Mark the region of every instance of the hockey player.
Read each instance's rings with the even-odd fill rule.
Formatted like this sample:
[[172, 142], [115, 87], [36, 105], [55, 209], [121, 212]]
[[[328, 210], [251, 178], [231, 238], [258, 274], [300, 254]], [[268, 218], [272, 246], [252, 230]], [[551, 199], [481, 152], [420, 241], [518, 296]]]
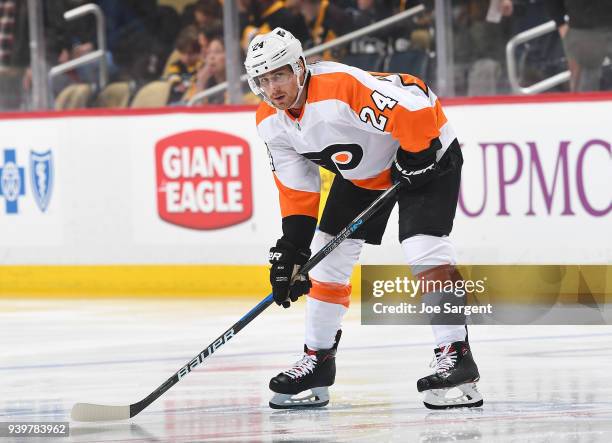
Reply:
[[[283, 235], [270, 250], [270, 278], [275, 302], [286, 308], [300, 296], [308, 293], [304, 355], [294, 366], [271, 379], [270, 388], [275, 394], [269, 403], [272, 408], [325, 406], [329, 401], [328, 389], [335, 381], [335, 357], [341, 333], [341, 321], [350, 304], [350, 276], [364, 243], [380, 244], [394, 201], [382, 209], [339, 246], [306, 276], [298, 272], [310, 256], [325, 244], [394, 182], [403, 183], [398, 195], [399, 213], [399, 238], [407, 261], [416, 277], [427, 280], [456, 280], [460, 277], [455, 269], [455, 251], [447, 236], [451, 231], [458, 197], [462, 156], [458, 142], [434, 93], [418, 78], [405, 74], [372, 74], [340, 63], [324, 62], [306, 65], [301, 45], [288, 31], [276, 27], [272, 32], [255, 37], [248, 47], [245, 64], [251, 89], [264, 100], [255, 114], [258, 132], [266, 144], [275, 181], [279, 191]], [[483, 400], [476, 388], [479, 374], [468, 344], [466, 327], [463, 319], [455, 325], [431, 324], [436, 344], [433, 374], [418, 380], [417, 390], [426, 392], [424, 403], [429, 408], [480, 406]], [[319, 165], [336, 174], [317, 230], [320, 184]], [[456, 398], [447, 398], [448, 389], [458, 387], [462, 393]], [[423, 298], [432, 300], [444, 294], [428, 293]], [[310, 395], [296, 397], [309, 389]]]

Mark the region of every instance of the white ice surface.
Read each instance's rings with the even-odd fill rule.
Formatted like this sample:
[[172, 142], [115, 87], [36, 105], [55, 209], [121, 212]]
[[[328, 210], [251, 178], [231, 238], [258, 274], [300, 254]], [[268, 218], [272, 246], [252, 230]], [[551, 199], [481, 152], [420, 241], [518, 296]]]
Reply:
[[[482, 376], [478, 387], [486, 400], [483, 409], [433, 412], [424, 408], [415, 387], [417, 378], [428, 373], [432, 353], [431, 332], [426, 326], [360, 326], [358, 304], [354, 304], [348, 314], [337, 359], [338, 373], [329, 408], [309, 411], [275, 411], [268, 408], [268, 379], [298, 359], [302, 346], [304, 300], [288, 311], [273, 305], [198, 368], [131, 421], [95, 424], [71, 423], [71, 438], [35, 441], [88, 442], [300, 441], [449, 442], [456, 441], [608, 443], [612, 441], [612, 326], [482, 326], [470, 328], [470, 342]], [[0, 300], [0, 421], [67, 421], [74, 402], [126, 405], [141, 400], [255, 305], [254, 300], [144, 301], [36, 301]], [[2, 442], [27, 440], [0, 438]]]

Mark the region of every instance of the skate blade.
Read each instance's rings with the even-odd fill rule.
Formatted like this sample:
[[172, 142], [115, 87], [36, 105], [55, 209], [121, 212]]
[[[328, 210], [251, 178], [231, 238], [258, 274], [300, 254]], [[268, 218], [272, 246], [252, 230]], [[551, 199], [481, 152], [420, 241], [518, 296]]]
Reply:
[[274, 409], [289, 409], [306, 408], [325, 407], [329, 402], [329, 393], [327, 387], [321, 387], [317, 388], [311, 388], [311, 393], [301, 397], [296, 397], [301, 394], [294, 395], [275, 393], [273, 397], [269, 402], [269, 406]]
[[467, 383], [456, 387], [461, 392], [459, 395], [452, 397], [447, 397], [447, 395], [452, 388], [448, 389], [436, 389], [426, 391], [425, 397], [423, 401], [424, 405], [429, 409], [433, 409], [470, 408], [482, 406], [484, 402], [482, 396], [479, 392], [475, 383]]

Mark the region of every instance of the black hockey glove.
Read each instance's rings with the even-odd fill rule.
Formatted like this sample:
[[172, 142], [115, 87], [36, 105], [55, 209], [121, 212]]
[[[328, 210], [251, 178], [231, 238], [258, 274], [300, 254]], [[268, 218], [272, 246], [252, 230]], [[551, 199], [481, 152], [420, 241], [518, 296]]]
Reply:
[[298, 274], [300, 268], [307, 262], [312, 252], [308, 249], [297, 249], [288, 241], [282, 238], [277, 241], [276, 246], [271, 248], [269, 254], [269, 260], [272, 265], [270, 272], [270, 280], [272, 287], [274, 301], [285, 308], [289, 307], [291, 302], [295, 302], [301, 295], [308, 294], [312, 285], [308, 275]]
[[438, 164], [436, 160], [436, 153], [442, 147], [439, 139], [434, 139], [429, 148], [423, 151], [415, 153], [406, 151], [400, 147], [397, 152], [391, 168], [391, 175], [393, 183], [401, 182], [403, 187], [411, 190], [416, 189], [428, 182], [438, 175]]

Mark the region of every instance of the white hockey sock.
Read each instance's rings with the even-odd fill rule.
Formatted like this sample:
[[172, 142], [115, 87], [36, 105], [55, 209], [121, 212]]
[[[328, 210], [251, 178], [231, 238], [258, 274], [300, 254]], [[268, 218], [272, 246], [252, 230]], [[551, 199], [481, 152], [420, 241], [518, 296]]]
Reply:
[[342, 318], [348, 309], [343, 305], [321, 301], [307, 296], [305, 331], [305, 343], [308, 348], [312, 350], [328, 349], [333, 346], [336, 333], [341, 327]]
[[[413, 273], [417, 274], [427, 269], [447, 264], [456, 264], [456, 253], [453, 246], [448, 237], [441, 237], [425, 235], [417, 235], [406, 239], [402, 243], [402, 247], [408, 263], [412, 268]], [[464, 341], [466, 338], [466, 330], [465, 325], [443, 325], [431, 324], [432, 330], [437, 347], [444, 346], [457, 341]], [[433, 294], [423, 294], [423, 301], [427, 296]]]
[[438, 347], [442, 347], [454, 342], [460, 341], [464, 341], [466, 338], [466, 330], [465, 325], [431, 325], [435, 341]]

